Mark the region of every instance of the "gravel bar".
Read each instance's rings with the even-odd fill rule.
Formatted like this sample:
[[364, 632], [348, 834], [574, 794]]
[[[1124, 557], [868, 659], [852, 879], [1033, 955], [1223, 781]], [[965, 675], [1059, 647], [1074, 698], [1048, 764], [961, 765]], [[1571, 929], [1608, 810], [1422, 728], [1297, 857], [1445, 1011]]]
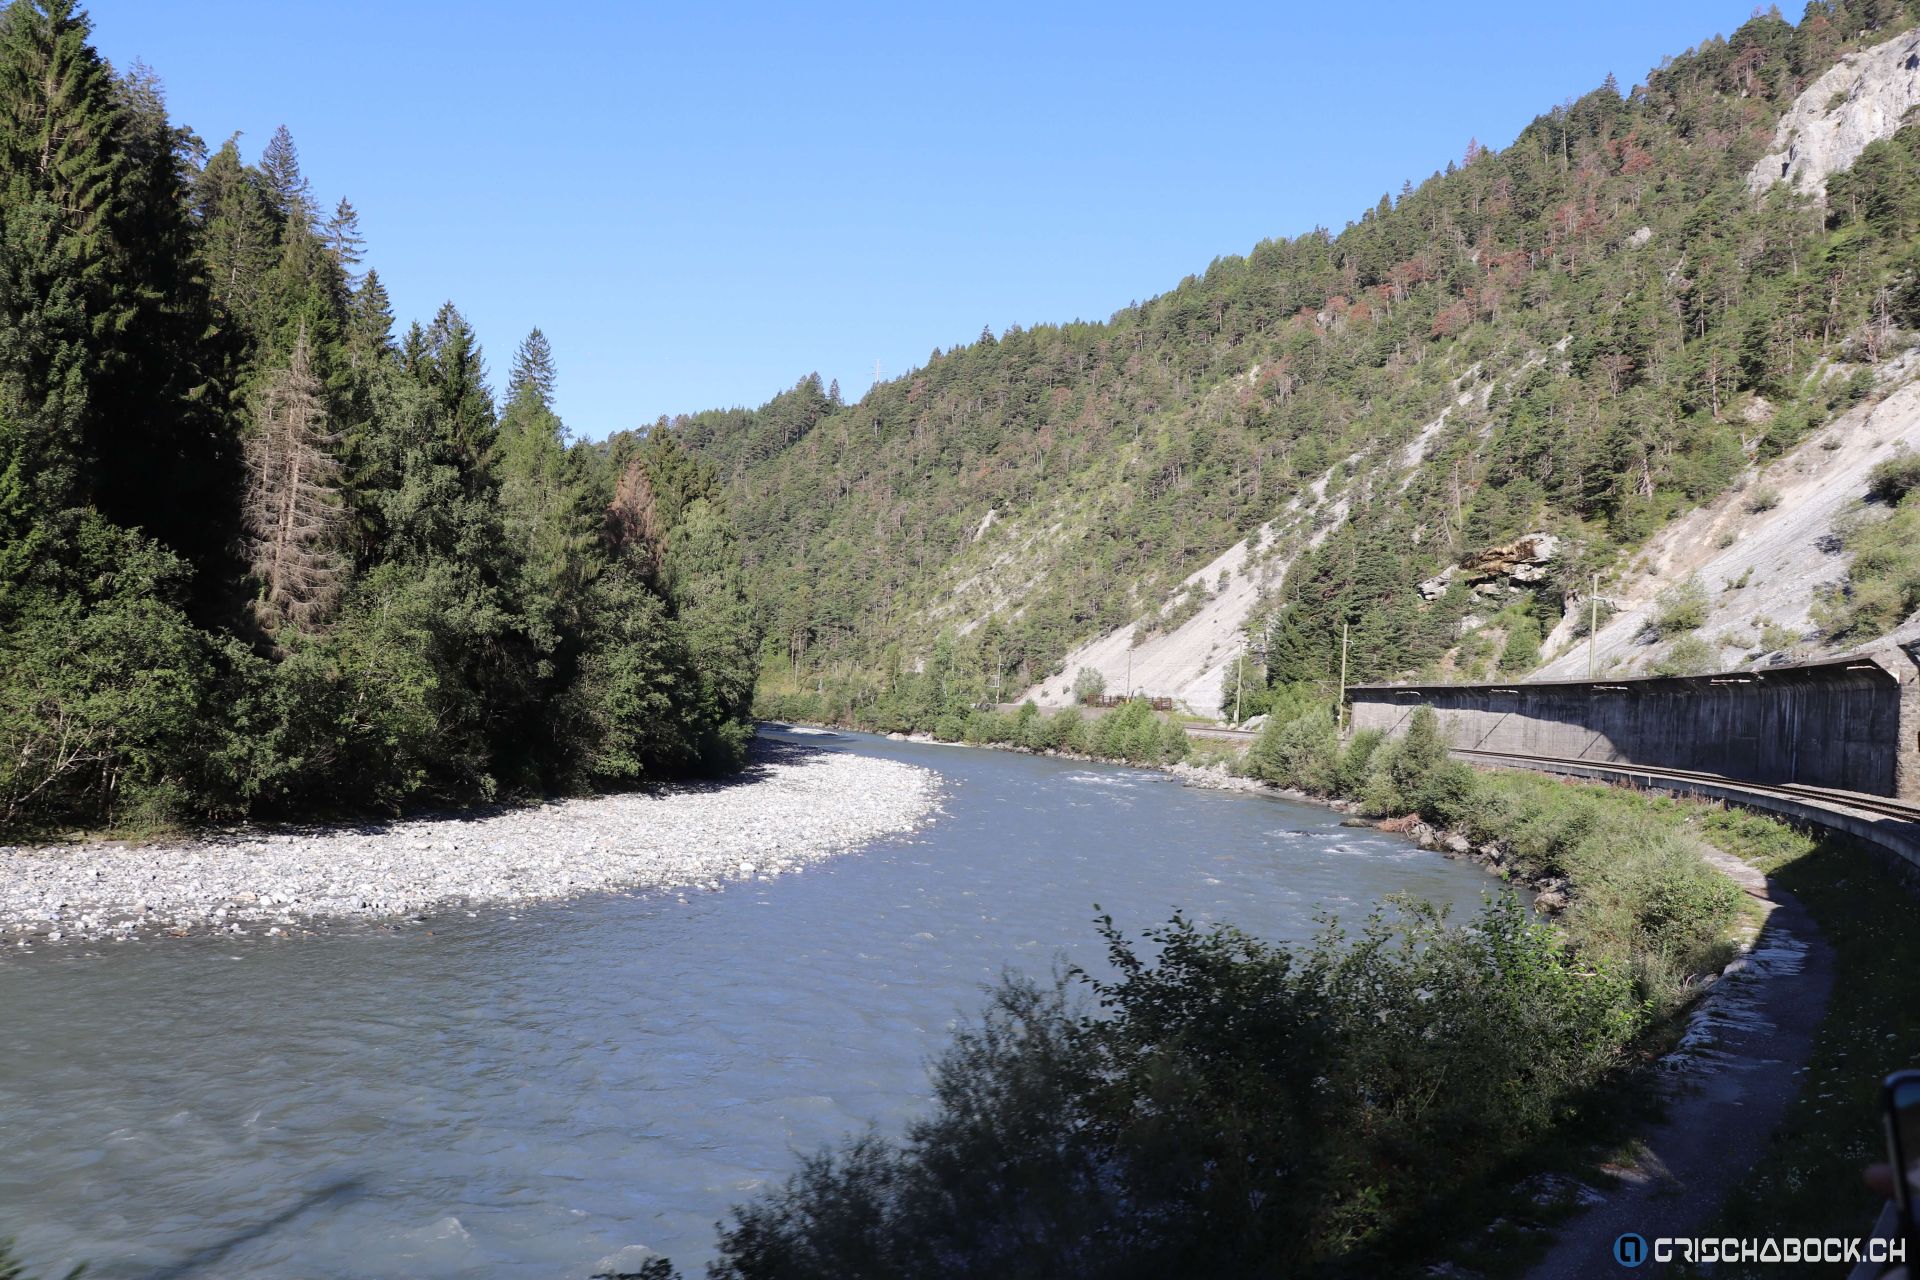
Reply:
[[608, 890], [718, 889], [723, 882], [776, 876], [927, 822], [938, 806], [939, 775], [905, 763], [760, 740], [744, 773], [722, 782], [350, 827], [243, 830], [232, 834], [145, 845], [0, 846], [0, 941], [14, 945], [209, 933], [284, 936], [313, 932], [330, 923], [416, 918], [449, 908], [559, 899]]

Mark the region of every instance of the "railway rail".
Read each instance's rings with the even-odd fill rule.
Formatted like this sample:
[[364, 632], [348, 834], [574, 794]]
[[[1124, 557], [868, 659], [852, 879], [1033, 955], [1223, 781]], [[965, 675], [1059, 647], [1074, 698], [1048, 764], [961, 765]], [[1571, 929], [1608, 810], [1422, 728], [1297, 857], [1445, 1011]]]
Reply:
[[1818, 806], [1836, 806], [1903, 821], [1920, 823], [1920, 804], [1859, 792], [1843, 791], [1800, 784], [1768, 784], [1701, 771], [1647, 766], [1623, 762], [1582, 760], [1573, 758], [1543, 757], [1457, 748], [1450, 753], [1459, 758], [1486, 764], [1528, 768], [1552, 772], [1557, 769], [1616, 774], [1635, 779], [1755, 793]]

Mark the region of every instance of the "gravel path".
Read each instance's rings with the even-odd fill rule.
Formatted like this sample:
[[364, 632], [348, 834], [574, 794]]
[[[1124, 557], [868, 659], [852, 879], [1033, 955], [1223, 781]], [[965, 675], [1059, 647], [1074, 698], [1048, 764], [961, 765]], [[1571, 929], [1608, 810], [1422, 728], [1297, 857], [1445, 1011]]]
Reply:
[[1548, 1251], [1527, 1273], [1528, 1280], [1568, 1280], [1597, 1275], [1660, 1275], [1672, 1269], [1655, 1264], [1631, 1273], [1612, 1261], [1612, 1242], [1629, 1231], [1647, 1239], [1694, 1236], [1709, 1228], [1713, 1216], [1760, 1155], [1799, 1090], [1834, 980], [1832, 951], [1803, 905], [1751, 867], [1724, 854], [1708, 858], [1763, 904], [1767, 917], [1749, 952], [1735, 961], [1694, 1012], [1681, 1046], [1660, 1063], [1671, 1091], [1665, 1117], [1641, 1134], [1642, 1149], [1633, 1165], [1610, 1169], [1616, 1183], [1601, 1193], [1586, 1192], [1580, 1199], [1592, 1206], [1562, 1227]]
[[727, 781], [461, 815], [347, 827], [265, 830], [154, 845], [0, 846], [0, 942], [14, 945], [211, 932], [281, 935], [310, 931], [330, 922], [407, 917], [445, 908], [563, 898], [605, 890], [716, 889], [723, 881], [779, 875], [928, 820], [938, 803], [938, 774], [902, 763], [761, 740], [744, 774]]

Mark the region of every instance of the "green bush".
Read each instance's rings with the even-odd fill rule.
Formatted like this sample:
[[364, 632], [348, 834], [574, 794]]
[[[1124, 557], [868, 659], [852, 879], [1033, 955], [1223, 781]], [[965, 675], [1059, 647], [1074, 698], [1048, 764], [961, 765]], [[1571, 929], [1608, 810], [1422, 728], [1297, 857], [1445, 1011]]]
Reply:
[[758, 691], [755, 696], [751, 712], [755, 718], [767, 720], [818, 724], [825, 723], [822, 698], [812, 691], [781, 693]]
[[1651, 674], [1658, 676], [1688, 676], [1704, 674], [1719, 668], [1719, 647], [1696, 635], [1689, 634], [1681, 636], [1670, 644], [1665, 651], [1650, 667]]
[[1075, 976], [1098, 1009], [1077, 1009], [1068, 990], [1006, 980], [981, 1021], [965, 1029], [935, 1068], [935, 1109], [897, 1145], [869, 1136], [810, 1159], [786, 1186], [734, 1211], [711, 1274], [724, 1280], [866, 1276], [1295, 1275], [1326, 1263], [1371, 1274], [1402, 1229], [1421, 1237], [1439, 1205], [1499, 1177], [1501, 1166], [1576, 1113], [1584, 1094], [1619, 1062], [1643, 1015], [1623, 972], [1574, 953], [1508, 896], [1488, 905], [1469, 927], [1448, 926], [1433, 909], [1407, 905], [1397, 919], [1375, 914], [1356, 938], [1328, 929], [1310, 948], [1273, 947], [1230, 928], [1202, 930], [1183, 920], [1147, 933], [1145, 954], [1105, 923], [1114, 980]]
[[1920, 485], [1920, 454], [1901, 447], [1892, 457], [1875, 464], [1868, 475], [1867, 495], [1870, 499], [1890, 504], [1898, 504], [1910, 492]]
[[1037, 741], [1032, 744], [1036, 749], [1083, 753], [1087, 748], [1087, 732], [1082, 712], [1076, 706], [1062, 707], [1049, 717], [1035, 725]]
[[1247, 752], [1244, 769], [1251, 776], [1276, 785], [1289, 787], [1315, 795], [1332, 794], [1339, 786], [1342, 756], [1337, 727], [1328, 711], [1316, 709], [1289, 721], [1269, 720]]
[[1697, 577], [1690, 577], [1682, 582], [1672, 585], [1656, 596], [1655, 609], [1644, 624], [1643, 634], [1651, 639], [1662, 640], [1697, 629], [1705, 623], [1712, 608], [1707, 590]]
[[1739, 888], [1702, 861], [1697, 844], [1671, 825], [1642, 814], [1614, 816], [1586, 836], [1568, 855], [1569, 868], [1577, 888], [1566, 924], [1584, 952], [1605, 955], [1631, 967], [1639, 992], [1664, 1011], [1680, 1003], [1693, 976], [1721, 965], [1730, 950], [1725, 935], [1739, 912]]
[[1375, 729], [1353, 731], [1341, 756], [1336, 777], [1336, 793], [1343, 796], [1354, 796], [1360, 793], [1371, 770], [1373, 756], [1386, 739], [1384, 732]]
[[1834, 642], [1864, 641], [1886, 634], [1920, 609], [1920, 505], [1904, 498], [1893, 511], [1880, 515], [1865, 513], [1841, 522], [1838, 530], [1844, 547], [1851, 557], [1843, 583], [1817, 596], [1812, 611], [1813, 619]]
[[[1531, 878], [1563, 877], [1570, 881], [1572, 906], [1563, 919], [1568, 935], [1583, 952], [1607, 957], [1633, 974], [1638, 994], [1664, 1013], [1685, 1000], [1692, 977], [1720, 966], [1741, 895], [1735, 885], [1704, 862], [1697, 843], [1681, 824], [1683, 811], [1675, 802], [1605, 787], [1572, 783], [1540, 775], [1513, 772], [1480, 775], [1474, 804], [1460, 824], [1476, 842], [1497, 841], [1507, 849], [1521, 875]], [[1734, 824], [1744, 840], [1760, 841], [1759, 827], [1785, 833], [1779, 824], [1747, 815]]]
[[1185, 755], [1186, 737], [1180, 725], [1163, 722], [1144, 699], [1134, 699], [1094, 721], [1087, 737], [1087, 749], [1092, 755], [1139, 764], [1165, 763], [1180, 759]]
[[1371, 749], [1366, 780], [1360, 789], [1360, 799], [1367, 812], [1380, 816], [1418, 814], [1443, 827], [1464, 820], [1475, 802], [1475, 775], [1469, 766], [1449, 758], [1437, 715], [1430, 706], [1421, 706], [1411, 715], [1405, 735]]
[[1083, 705], [1094, 701], [1102, 697], [1106, 690], [1105, 677], [1095, 668], [1082, 666], [1077, 673], [1073, 685], [1073, 697], [1075, 702]]
[[235, 757], [224, 673], [249, 674], [253, 660], [237, 646], [222, 646], [193, 626], [180, 607], [188, 571], [176, 557], [137, 535], [88, 516], [76, 535], [80, 563], [66, 582], [14, 594], [0, 629], [0, 828], [42, 832], [68, 825], [153, 827], [236, 811], [244, 797], [221, 765]]
[[1760, 627], [1759, 642], [1760, 648], [1771, 653], [1787, 649], [1800, 642], [1800, 633], [1768, 619], [1762, 622]]

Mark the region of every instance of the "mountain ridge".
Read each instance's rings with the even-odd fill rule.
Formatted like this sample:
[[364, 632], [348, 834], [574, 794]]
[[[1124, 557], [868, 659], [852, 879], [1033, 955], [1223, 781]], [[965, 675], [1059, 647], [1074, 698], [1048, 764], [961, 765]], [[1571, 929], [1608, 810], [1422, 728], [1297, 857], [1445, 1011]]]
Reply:
[[[1914, 130], [1858, 123], [1856, 108], [1907, 92], [1867, 78], [1915, 37], [1905, 10], [1866, 4], [1814, 4], [1798, 26], [1766, 14], [1663, 65], [1626, 96], [1610, 84], [1538, 118], [1501, 152], [1481, 149], [1333, 233], [1267, 241], [1109, 319], [987, 334], [844, 406], [809, 379], [761, 409], [689, 416], [669, 426], [727, 480], [774, 640], [764, 655], [766, 693], [810, 696], [816, 716], [892, 725], [1018, 694], [1057, 701], [1080, 665], [1196, 705], [1222, 696], [1237, 632], [1270, 644], [1265, 673], [1278, 683], [1333, 681], [1343, 628], [1353, 635], [1350, 677], [1522, 675], [1551, 656], [1595, 570], [1609, 578], [1663, 527], [1745, 483], [1859, 400], [1886, 394], [1868, 370], [1903, 351], [1920, 320], [1913, 251], [1919, 201], [1901, 172]], [[1464, 584], [1428, 602], [1416, 587], [1481, 550], [1532, 532], [1552, 533], [1563, 550], [1546, 579], [1496, 601]], [[1790, 184], [1749, 185], [1779, 140], [1831, 116], [1842, 123], [1800, 172], [1838, 190], [1830, 204]], [[1852, 86], [1839, 102], [1808, 101], [1837, 76]], [[1228, 601], [1199, 582], [1227, 568]]]

